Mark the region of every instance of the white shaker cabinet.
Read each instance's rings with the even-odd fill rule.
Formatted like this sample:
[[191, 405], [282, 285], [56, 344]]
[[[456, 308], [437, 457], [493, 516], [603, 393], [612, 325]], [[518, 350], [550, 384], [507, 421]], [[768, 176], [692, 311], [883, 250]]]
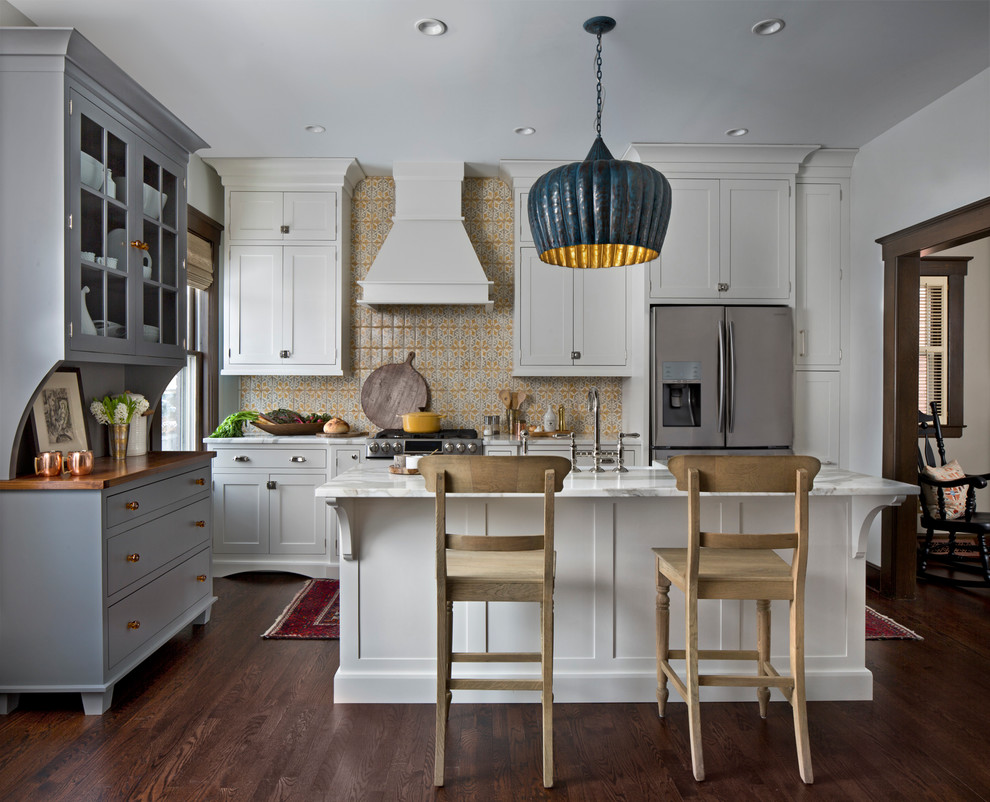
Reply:
[[539, 260], [535, 247], [520, 248], [516, 283], [517, 343], [514, 375], [624, 375], [628, 374], [627, 271], [620, 269], [579, 270], [550, 265]]
[[839, 371], [812, 371], [796, 370], [794, 376], [794, 453], [816, 456], [825, 465], [840, 465], [841, 377]]
[[791, 290], [790, 227], [791, 212], [790, 191], [791, 182], [785, 179], [679, 178], [669, 178], [672, 192], [672, 212], [667, 234], [660, 256], [650, 264], [650, 298], [660, 300], [679, 299], [769, 301], [789, 299]]
[[346, 345], [349, 332], [350, 197], [357, 182], [365, 176], [354, 159], [275, 159], [218, 158], [205, 160], [217, 170], [226, 189], [226, 255], [224, 271], [224, 337], [222, 373], [237, 375], [345, 375], [350, 368]]
[[227, 268], [228, 322], [227, 365], [234, 370], [278, 366], [320, 374], [329, 366], [341, 364], [341, 332], [338, 320], [325, 311], [336, 309], [341, 288], [340, 268], [334, 247], [280, 246], [257, 245], [253, 246], [231, 246]]
[[284, 242], [320, 240], [331, 241], [336, 240], [336, 215], [337, 192], [291, 192], [231, 191], [230, 196], [230, 226], [228, 235], [232, 241], [279, 240]]
[[795, 366], [807, 368], [835, 368], [841, 363], [841, 284], [843, 277], [843, 254], [846, 250], [841, 188], [839, 184], [799, 183], [797, 187], [796, 216], [798, 233], [796, 257], [795, 328]]

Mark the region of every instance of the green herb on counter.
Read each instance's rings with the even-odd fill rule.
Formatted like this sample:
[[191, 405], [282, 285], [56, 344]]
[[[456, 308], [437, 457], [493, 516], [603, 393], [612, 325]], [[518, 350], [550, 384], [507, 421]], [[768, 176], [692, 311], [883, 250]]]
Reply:
[[216, 438], [234, 438], [243, 436], [242, 426], [245, 421], [253, 421], [258, 419], [259, 413], [248, 410], [234, 413], [225, 418], [217, 428], [210, 436]]

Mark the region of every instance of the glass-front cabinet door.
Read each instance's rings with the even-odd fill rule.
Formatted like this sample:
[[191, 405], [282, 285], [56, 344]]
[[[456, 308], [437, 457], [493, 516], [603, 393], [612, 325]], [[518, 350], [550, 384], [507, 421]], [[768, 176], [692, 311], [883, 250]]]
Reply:
[[73, 90], [69, 122], [68, 189], [70, 212], [67, 251], [67, 293], [70, 351], [184, 358], [185, 267], [184, 262], [185, 190], [180, 166], [157, 151], [108, 112]]

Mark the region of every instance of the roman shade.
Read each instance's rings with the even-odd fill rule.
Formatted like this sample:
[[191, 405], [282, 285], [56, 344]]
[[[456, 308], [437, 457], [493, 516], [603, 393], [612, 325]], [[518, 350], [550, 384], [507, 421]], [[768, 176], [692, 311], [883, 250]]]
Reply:
[[211, 287], [214, 279], [213, 270], [213, 246], [210, 241], [190, 231], [187, 240], [187, 285], [195, 289], [207, 290]]

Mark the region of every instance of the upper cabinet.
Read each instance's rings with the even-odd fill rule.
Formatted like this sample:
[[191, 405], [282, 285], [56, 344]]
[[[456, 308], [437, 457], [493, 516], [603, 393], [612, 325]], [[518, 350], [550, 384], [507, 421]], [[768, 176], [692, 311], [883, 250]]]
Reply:
[[69, 309], [68, 345], [70, 353], [86, 359], [94, 352], [185, 360], [185, 257], [186, 205], [185, 166], [155, 148], [76, 89], [70, 91], [69, 114], [69, 206], [67, 274]]
[[349, 330], [349, 290], [350, 200], [355, 184], [365, 176], [353, 159], [223, 159], [206, 160], [218, 170], [225, 187], [227, 214], [226, 255], [224, 273], [224, 374], [344, 375], [350, 367], [346, 347]]
[[515, 221], [514, 232], [515, 288], [513, 338], [513, 376], [632, 376], [630, 295], [636, 282], [629, 279], [635, 268], [573, 269], [546, 264], [538, 259], [528, 221], [528, 194], [533, 182], [544, 172], [558, 166], [559, 162], [503, 162], [501, 166], [502, 177], [513, 185]]
[[693, 302], [787, 303], [793, 299], [795, 236], [794, 186], [800, 163], [817, 148], [810, 146], [751, 146], [632, 144], [623, 158], [645, 162], [664, 174], [672, 186], [672, 209], [667, 234], [660, 256], [650, 264], [649, 298], [654, 301]]
[[760, 300], [787, 300], [791, 290], [791, 224], [790, 181], [783, 179], [696, 179], [669, 177], [672, 193], [672, 213], [661, 255], [650, 264], [650, 295], [651, 299]]
[[186, 173], [190, 153], [208, 145], [79, 33], [67, 28], [7, 27], [0, 38], [0, 96], [3, 106], [0, 140], [0, 217], [4, 230], [0, 242], [0, 297], [5, 299], [0, 321], [0, 410], [0, 465], [13, 476], [11, 454], [24, 429], [24, 412], [50, 372], [64, 361], [176, 369], [184, 364], [186, 213]]

